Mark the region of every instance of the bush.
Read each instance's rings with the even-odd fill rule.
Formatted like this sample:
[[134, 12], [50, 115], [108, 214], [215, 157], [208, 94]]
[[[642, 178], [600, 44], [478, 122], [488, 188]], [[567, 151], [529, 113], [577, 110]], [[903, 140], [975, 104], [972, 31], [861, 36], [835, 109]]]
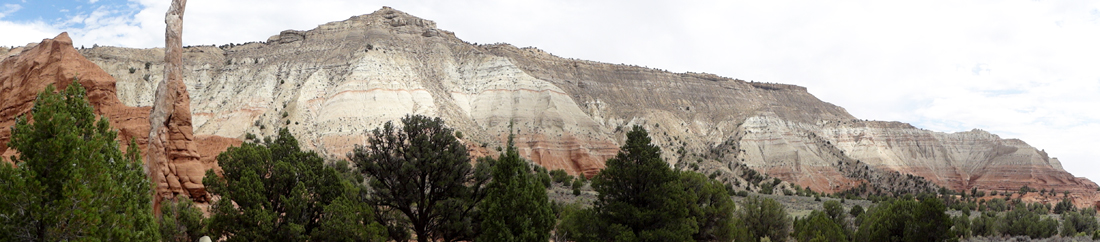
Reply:
[[794, 237], [799, 241], [848, 241], [847, 237], [841, 225], [834, 222], [835, 220], [825, 212], [814, 210], [805, 219], [796, 219], [794, 222]]
[[1023, 204], [1018, 204], [1015, 209], [1006, 213], [1000, 220], [997, 230], [1005, 235], [1016, 236], [1028, 236], [1032, 238], [1046, 238], [1052, 236], [1057, 230], [1058, 226], [1058, 222], [1050, 218], [1040, 219], [1039, 214], [1028, 210]]
[[758, 196], [750, 196], [741, 201], [741, 209], [738, 210], [737, 216], [744, 224], [752, 238], [760, 238], [767, 237], [773, 240], [785, 241], [789, 234], [791, 222], [785, 209], [782, 204], [770, 198], [762, 198]]
[[160, 220], [161, 241], [172, 241], [185, 242], [196, 241], [200, 238], [207, 235], [206, 220], [201, 211], [195, 206], [191, 200], [187, 198], [177, 197], [177, 198], [162, 204], [162, 212]]
[[1000, 198], [996, 198], [991, 200], [987, 203], [987, 208], [993, 211], [997, 212], [1001, 212], [1006, 211], [1008, 207], [1007, 203], [1004, 199]]
[[839, 201], [833, 200], [825, 201], [823, 205], [825, 212], [836, 224], [840, 225], [844, 224], [844, 220], [846, 219], [846, 215], [843, 207]]
[[972, 235], [977, 236], [983, 236], [988, 237], [996, 235], [1000, 232], [997, 231], [998, 218], [995, 213], [987, 212], [983, 212], [980, 216], [976, 218], [972, 221], [971, 228]]
[[1074, 211], [1076, 210], [1075, 206], [1069, 198], [1063, 198], [1060, 202], [1056, 204], [1053, 210], [1053, 212], [1057, 214], [1061, 214], [1065, 212]]
[[858, 205], [855, 205], [850, 209], [849, 214], [853, 217], [857, 217], [863, 214], [864, 212], [864, 208], [860, 205], [856, 204]]
[[960, 215], [952, 218], [953, 224], [951, 230], [953, 234], [962, 238], [969, 238], [971, 235], [971, 222], [968, 215]]
[[929, 197], [919, 202], [910, 198], [884, 202], [870, 211], [868, 217], [862, 220], [857, 232], [856, 241], [914, 241], [945, 241], [956, 237], [949, 231], [954, 222], [945, 214], [946, 206], [937, 197]]
[[562, 169], [556, 169], [549, 172], [549, 173], [553, 181], [554, 182], [564, 184], [569, 184], [573, 179], [573, 177], [567, 173]]
[[1066, 237], [1074, 236], [1079, 233], [1090, 234], [1096, 231], [1098, 227], [1098, 223], [1095, 217], [1096, 213], [1094, 209], [1084, 209], [1083, 212], [1070, 211], [1070, 212], [1063, 213], [1063, 220], [1061, 236]]
[[571, 187], [575, 196], [580, 195], [580, 189], [583, 188], [584, 184], [584, 182], [580, 179], [575, 179], [572, 184]]

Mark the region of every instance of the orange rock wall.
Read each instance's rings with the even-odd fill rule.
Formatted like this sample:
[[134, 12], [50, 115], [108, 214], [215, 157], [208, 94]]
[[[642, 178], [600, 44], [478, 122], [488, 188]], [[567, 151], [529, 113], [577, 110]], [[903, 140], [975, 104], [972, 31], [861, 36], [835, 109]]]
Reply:
[[[107, 118], [113, 128], [118, 130], [120, 144], [124, 150], [131, 139], [135, 139], [144, 152], [149, 132], [149, 107], [128, 107], [117, 99], [114, 78], [95, 64], [89, 61], [72, 47], [72, 41], [65, 32], [52, 39], [47, 39], [17, 55], [0, 60], [0, 128], [0, 150], [6, 162], [11, 162], [9, 158], [18, 152], [7, 147], [11, 137], [11, 129], [17, 117], [29, 113], [37, 94], [51, 84], [60, 89], [67, 87], [75, 76], [86, 90], [89, 102], [94, 106], [96, 114]], [[187, 196], [198, 199], [205, 197], [205, 191], [201, 186], [201, 181], [207, 169], [218, 169], [215, 160], [216, 155], [232, 145], [238, 145], [242, 142], [238, 139], [209, 135], [193, 136], [177, 127], [167, 141], [170, 144], [188, 136], [195, 141], [187, 153], [195, 158], [192, 162], [168, 164], [169, 176], [175, 180], [166, 180], [162, 185], [169, 191], [187, 192]], [[183, 130], [189, 131], [189, 126]]]

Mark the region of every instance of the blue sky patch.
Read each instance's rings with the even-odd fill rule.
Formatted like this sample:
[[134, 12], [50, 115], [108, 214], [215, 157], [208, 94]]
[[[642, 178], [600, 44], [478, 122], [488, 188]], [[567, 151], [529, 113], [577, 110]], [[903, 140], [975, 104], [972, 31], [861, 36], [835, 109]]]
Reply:
[[[33, 22], [40, 21], [52, 25], [59, 24], [63, 24], [76, 16], [87, 16], [98, 10], [107, 12], [109, 16], [127, 15], [131, 16], [140, 11], [140, 7], [135, 3], [131, 3], [126, 0], [98, 0], [93, 2], [89, 0], [70, 0], [52, 1], [30, 0], [10, 0], [2, 4], [4, 10], [10, 10], [14, 4], [18, 6], [16, 11], [6, 14], [1, 20], [16, 22]], [[83, 23], [70, 23], [69, 27], [74, 27], [78, 28], [83, 27]]]

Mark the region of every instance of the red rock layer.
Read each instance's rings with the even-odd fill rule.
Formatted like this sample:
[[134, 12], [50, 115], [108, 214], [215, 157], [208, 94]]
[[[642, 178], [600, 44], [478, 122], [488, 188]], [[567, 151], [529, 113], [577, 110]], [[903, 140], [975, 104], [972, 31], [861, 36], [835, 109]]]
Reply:
[[0, 150], [6, 160], [17, 151], [7, 149], [7, 143], [11, 137], [11, 129], [17, 117], [30, 112], [37, 94], [50, 85], [54, 85], [57, 89], [65, 89], [75, 77], [86, 90], [88, 99], [98, 115], [107, 117], [112, 126], [119, 130], [120, 143], [124, 148], [132, 137], [140, 144], [145, 143], [148, 130], [147, 116], [150, 108], [125, 106], [118, 99], [115, 92], [115, 80], [96, 65], [86, 59], [72, 47], [72, 41], [65, 32], [52, 39], [46, 39], [36, 46], [24, 51], [18, 55], [5, 58], [0, 64], [0, 128]]
[[[8, 149], [7, 144], [11, 137], [11, 129], [17, 117], [30, 112], [37, 94], [51, 84], [60, 89], [66, 88], [75, 77], [87, 91], [87, 96], [97, 115], [107, 117], [112, 127], [118, 130], [120, 143], [124, 149], [132, 138], [140, 145], [141, 150], [145, 150], [149, 129], [148, 116], [151, 108], [124, 106], [117, 97], [114, 78], [84, 57], [72, 47], [72, 41], [65, 32], [52, 39], [46, 39], [34, 47], [0, 61], [0, 128], [0, 150], [6, 162], [12, 162], [7, 158], [18, 153], [14, 150]], [[197, 199], [205, 197], [205, 191], [200, 184], [206, 170], [218, 168], [215, 159], [216, 155], [231, 145], [239, 145], [241, 141], [237, 139], [214, 136], [200, 136], [192, 138], [197, 142], [192, 145], [196, 159], [190, 163], [175, 163], [168, 166], [174, 180], [166, 180], [164, 184], [168, 191], [187, 191], [186, 195]], [[181, 131], [178, 127], [167, 143], [172, 143], [185, 136], [190, 136], [190, 125]]]
[[549, 170], [563, 169], [570, 174], [582, 174], [590, 178], [594, 176], [605, 167], [604, 161], [615, 156], [618, 151], [618, 147], [609, 141], [587, 140], [571, 136], [553, 139], [540, 134], [517, 136], [516, 145], [520, 151], [521, 155], [542, 166]]

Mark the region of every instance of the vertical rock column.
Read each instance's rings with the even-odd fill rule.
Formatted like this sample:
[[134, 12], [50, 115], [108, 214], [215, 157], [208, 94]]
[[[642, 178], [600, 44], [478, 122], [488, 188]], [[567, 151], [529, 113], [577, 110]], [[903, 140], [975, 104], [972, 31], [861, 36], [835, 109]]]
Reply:
[[189, 104], [190, 100], [186, 87], [182, 80], [182, 22], [186, 0], [173, 0], [165, 18], [166, 25], [165, 40], [165, 60], [164, 77], [157, 86], [153, 107], [149, 115], [150, 127], [149, 142], [146, 153], [147, 171], [151, 179], [156, 185], [154, 200], [154, 209], [159, 211], [160, 201], [180, 195], [202, 202], [206, 201], [206, 193], [201, 182], [203, 170], [194, 171], [194, 167], [201, 167], [199, 154], [195, 145]]

